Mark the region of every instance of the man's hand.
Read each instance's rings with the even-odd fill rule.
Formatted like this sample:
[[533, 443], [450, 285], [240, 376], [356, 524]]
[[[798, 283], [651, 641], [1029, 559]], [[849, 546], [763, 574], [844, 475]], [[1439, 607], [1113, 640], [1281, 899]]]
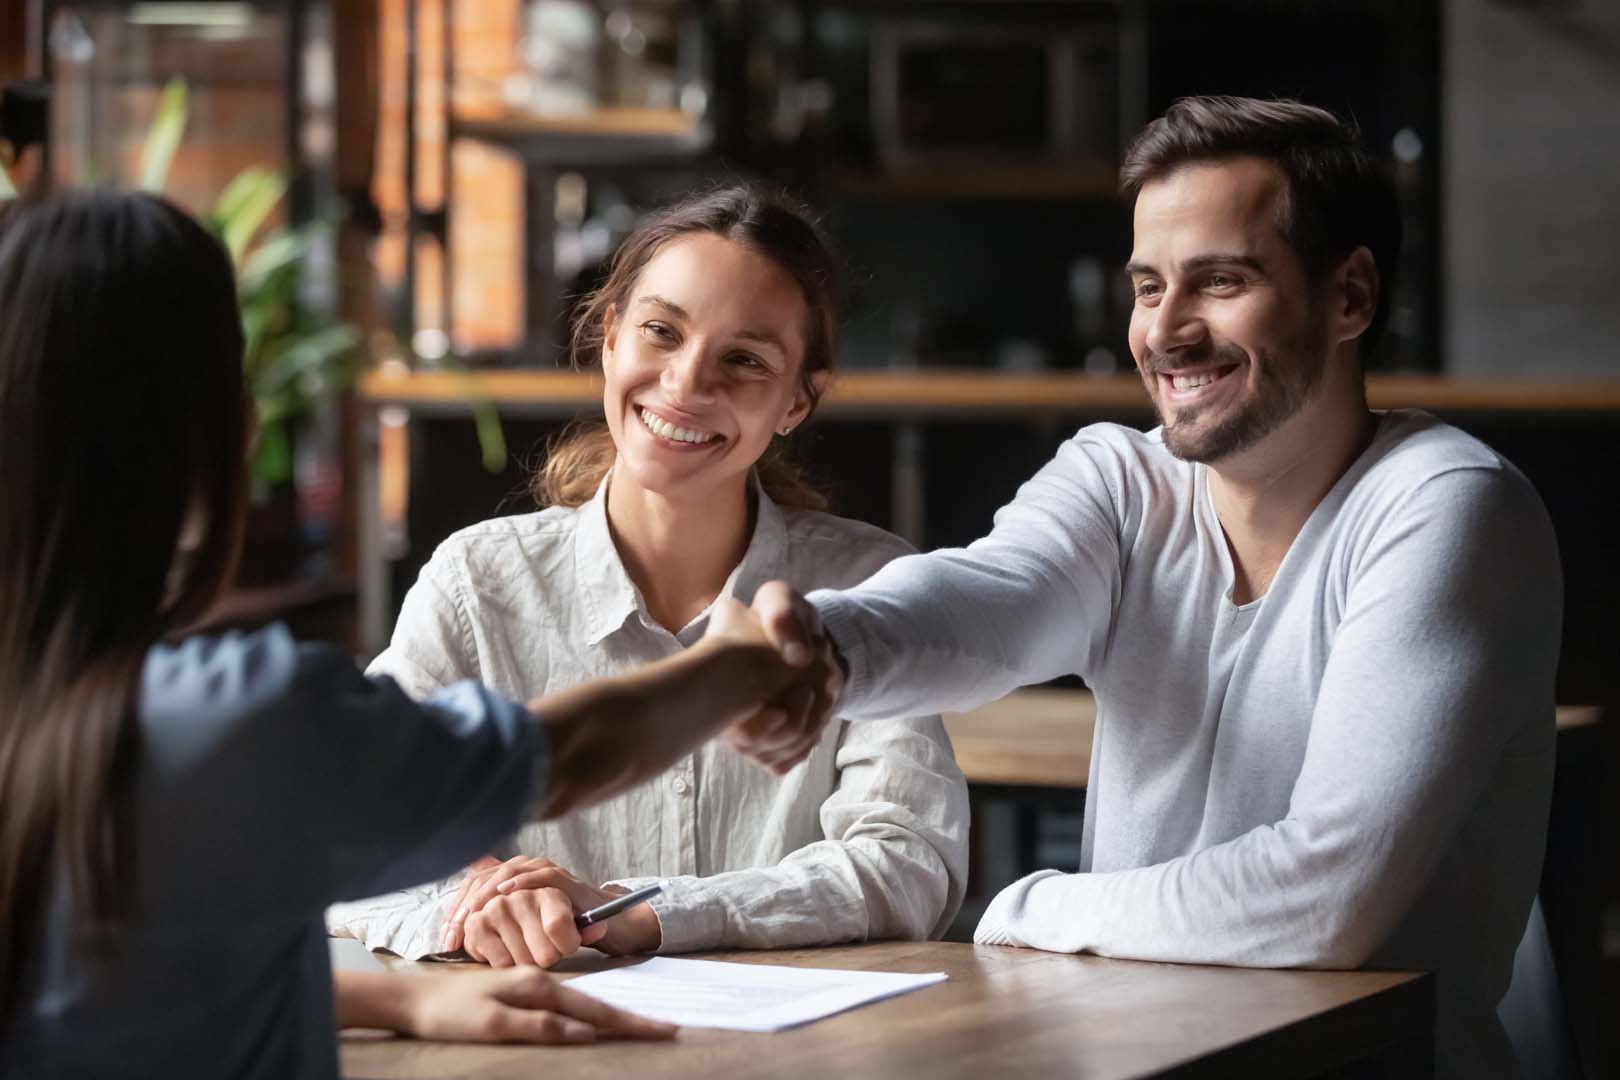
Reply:
[[[782, 774], [809, 754], [840, 701], [846, 676], [844, 663], [813, 606], [783, 581], [766, 582], [755, 594], [752, 610], [727, 610], [722, 633], [761, 635], [781, 656], [783, 661], [803, 673], [800, 682], [763, 708], [733, 724], [723, 737], [726, 743]], [[716, 617], [722, 614], [717, 604]]]
[[450, 910], [442, 945], [448, 951], [464, 947], [469, 955], [497, 967], [528, 964], [547, 968], [588, 945], [613, 955], [655, 951], [661, 941], [661, 928], [650, 906], [642, 903], [604, 922], [579, 930], [573, 924], [574, 916], [624, 894], [621, 888], [600, 888], [582, 881], [565, 869], [544, 858], [517, 857], [499, 864], [477, 863], [464, 881]]
[[339, 1021], [341, 1027], [375, 1027], [429, 1040], [472, 1042], [511, 1042], [553, 1044], [593, 1043], [599, 1039], [671, 1039], [676, 1027], [627, 1013], [559, 984], [554, 977], [534, 969], [417, 976], [339, 971], [334, 975]]

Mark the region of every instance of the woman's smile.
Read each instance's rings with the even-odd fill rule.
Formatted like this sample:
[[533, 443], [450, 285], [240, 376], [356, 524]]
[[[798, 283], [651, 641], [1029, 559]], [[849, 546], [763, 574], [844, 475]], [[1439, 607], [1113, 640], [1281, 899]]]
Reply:
[[723, 435], [686, 423], [680, 423], [644, 405], [637, 405], [635, 411], [643, 429], [652, 436], [656, 444], [678, 451], [687, 452], [711, 448], [725, 442]]

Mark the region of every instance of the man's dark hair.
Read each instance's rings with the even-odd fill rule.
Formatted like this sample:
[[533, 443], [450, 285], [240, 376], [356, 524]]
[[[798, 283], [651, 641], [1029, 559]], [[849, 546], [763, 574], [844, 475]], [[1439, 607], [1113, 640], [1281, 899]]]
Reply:
[[1357, 247], [1368, 247], [1379, 274], [1379, 295], [1374, 315], [1360, 342], [1363, 358], [1375, 347], [1386, 321], [1403, 230], [1393, 182], [1386, 168], [1364, 149], [1357, 125], [1320, 108], [1285, 99], [1266, 100], [1228, 96], [1203, 96], [1178, 99], [1163, 116], [1149, 123], [1127, 148], [1121, 171], [1121, 190], [1133, 198], [1146, 183], [1164, 178], [1185, 165], [1256, 156], [1276, 163], [1287, 179], [1287, 191], [1279, 209], [1279, 229], [1302, 261], [1309, 280], [1319, 282]]

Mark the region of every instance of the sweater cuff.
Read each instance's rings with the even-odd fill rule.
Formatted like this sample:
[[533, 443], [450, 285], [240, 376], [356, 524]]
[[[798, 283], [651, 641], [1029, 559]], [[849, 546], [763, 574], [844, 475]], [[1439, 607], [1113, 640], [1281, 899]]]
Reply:
[[1079, 911], [1069, 910], [1074, 906], [1066, 903], [1064, 884], [1073, 876], [1054, 870], [1042, 870], [1016, 881], [999, 892], [989, 905], [975, 930], [974, 939], [975, 944], [1024, 946], [1062, 952], [1080, 952], [1085, 946], [1074, 943], [1085, 940]]
[[845, 686], [837, 713], [845, 717], [861, 713], [861, 704], [871, 691], [872, 679], [866, 651], [863, 647], [858, 625], [861, 607], [838, 590], [817, 590], [805, 598], [816, 610], [822, 621], [823, 628], [830, 637], [847, 667]]

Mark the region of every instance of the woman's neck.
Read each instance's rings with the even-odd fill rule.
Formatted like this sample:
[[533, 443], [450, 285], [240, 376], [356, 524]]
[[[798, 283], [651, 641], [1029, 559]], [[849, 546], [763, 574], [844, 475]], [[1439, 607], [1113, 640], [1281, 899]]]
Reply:
[[754, 528], [746, 474], [729, 488], [704, 492], [691, 499], [672, 498], [647, 490], [616, 469], [609, 482], [606, 508], [610, 534], [628, 574], [640, 592], [653, 619], [674, 634], [686, 626], [714, 601], [746, 551]]

